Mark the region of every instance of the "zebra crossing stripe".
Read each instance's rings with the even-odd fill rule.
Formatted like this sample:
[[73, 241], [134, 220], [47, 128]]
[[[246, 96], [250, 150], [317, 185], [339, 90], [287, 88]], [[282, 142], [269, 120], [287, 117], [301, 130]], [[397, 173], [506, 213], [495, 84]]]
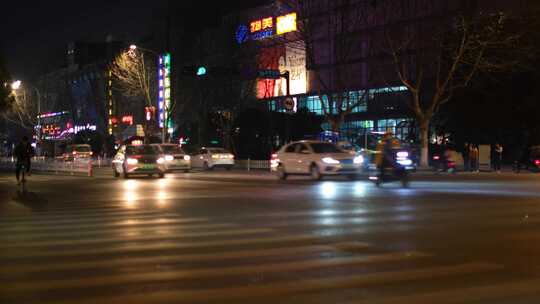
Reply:
[[523, 280], [516, 282], [502, 283], [485, 286], [470, 287], [457, 289], [445, 290], [428, 293], [416, 294], [399, 297], [395, 297], [384, 299], [352, 302], [348, 304], [399, 304], [404, 303], [427, 304], [451, 304], [479, 302], [486, 303], [502, 298], [513, 299], [508, 301], [510, 304], [517, 300], [515, 297], [531, 295], [540, 295], [540, 279], [534, 279], [530, 280]]
[[[191, 303], [205, 301], [218, 300], [222, 302], [233, 300], [246, 299], [252, 300], [257, 297], [283, 296], [294, 293], [332, 290], [393, 283], [450, 276], [462, 275], [500, 270], [502, 266], [484, 263], [469, 263], [457, 265], [432, 267], [402, 271], [390, 271], [362, 274], [291, 281], [235, 287], [214, 288], [182, 290], [149, 292], [143, 295], [133, 295], [115, 296], [99, 299], [87, 299], [77, 300], [77, 304], [94, 303], [123, 304], [128, 303], [132, 304], [157, 302], [170, 303]], [[69, 303], [74, 301], [58, 302], [58, 304]]]
[[428, 255], [418, 252], [400, 252], [396, 253], [388, 253], [349, 257], [323, 258], [281, 263], [275, 263], [256, 265], [247, 265], [227, 267], [219, 267], [170, 271], [161, 271], [149, 273], [131, 273], [122, 275], [110, 276], [99, 276], [87, 278], [37, 281], [18, 283], [11, 281], [4, 284], [4, 287], [8, 288], [10, 292], [33, 291], [59, 289], [86, 288], [104, 286], [111, 286], [117, 284], [130, 284], [139, 283], [160, 282], [172, 280], [195, 279], [234, 276], [305, 271], [325, 268], [345, 266], [351, 267], [356, 265], [374, 263], [402, 261], [402, 260], [425, 257]]

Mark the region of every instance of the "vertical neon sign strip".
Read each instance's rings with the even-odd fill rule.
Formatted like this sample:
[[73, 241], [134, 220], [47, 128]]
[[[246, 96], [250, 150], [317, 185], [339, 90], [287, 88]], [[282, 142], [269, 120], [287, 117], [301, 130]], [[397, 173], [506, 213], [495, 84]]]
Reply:
[[164, 97], [163, 102], [164, 100], [164, 124], [167, 129], [172, 128], [172, 121], [169, 116], [170, 115], [171, 101], [171, 57], [169, 53], [163, 55], [164, 60], [163, 77]]
[[108, 106], [108, 131], [109, 135], [113, 135], [113, 123], [112, 119], [113, 117], [113, 106], [112, 85], [112, 71], [108, 70], [106, 79], [107, 79], [106, 93]]
[[164, 127], [165, 109], [165, 85], [164, 87], [165, 81], [164, 82], [165, 76], [165, 58], [164, 54], [159, 56], [158, 69], [158, 119], [159, 127], [162, 128]]

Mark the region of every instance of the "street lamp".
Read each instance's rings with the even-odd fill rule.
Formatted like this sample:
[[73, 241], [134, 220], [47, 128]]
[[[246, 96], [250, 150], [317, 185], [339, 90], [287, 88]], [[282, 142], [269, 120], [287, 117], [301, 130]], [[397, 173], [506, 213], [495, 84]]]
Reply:
[[21, 86], [22, 82], [19, 80], [17, 80], [13, 82], [12, 81], [11, 86], [12, 90], [18, 90]]
[[159, 56], [158, 52], [154, 51], [153, 50], [140, 47], [134, 44], [131, 44], [129, 47], [129, 48], [131, 51], [140, 50], [145, 52], [149, 52], [157, 56]]
[[[37, 87], [33, 86], [34, 85], [30, 85], [28, 86], [34, 90], [35, 90], [37, 97], [37, 125], [38, 129], [37, 138], [37, 142], [35, 142], [41, 144], [41, 95]], [[17, 91], [23, 87], [23, 84], [21, 80], [17, 80], [11, 83], [11, 87], [13, 91]]]
[[170, 106], [171, 90], [170, 84], [171, 80], [170, 69], [170, 54], [168, 53], [161, 54], [153, 50], [139, 47], [134, 44], [129, 45], [130, 52], [135, 52], [135, 50], [140, 50], [143, 55], [146, 52], [151, 53], [157, 57], [158, 61], [158, 99], [157, 103], [158, 113], [158, 123], [163, 124], [162, 128], [162, 143], [166, 142], [165, 141], [170, 119], [168, 111]]

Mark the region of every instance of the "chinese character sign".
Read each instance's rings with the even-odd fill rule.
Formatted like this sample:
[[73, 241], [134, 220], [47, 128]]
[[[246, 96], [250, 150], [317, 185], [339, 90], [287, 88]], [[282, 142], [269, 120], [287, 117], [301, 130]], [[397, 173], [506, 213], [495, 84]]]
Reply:
[[256, 20], [249, 23], [249, 33], [246, 33], [246, 25], [240, 25], [236, 33], [236, 38], [239, 44], [249, 40], [260, 40], [287, 33], [297, 31], [297, 14], [293, 12], [286, 15], [275, 17], [268, 17]]
[[166, 111], [170, 108], [171, 94], [170, 78], [171, 68], [170, 55], [171, 54], [167, 53], [159, 56], [158, 73], [158, 122], [160, 128], [164, 128], [166, 122], [168, 126], [172, 123], [167, 116], [169, 111]]

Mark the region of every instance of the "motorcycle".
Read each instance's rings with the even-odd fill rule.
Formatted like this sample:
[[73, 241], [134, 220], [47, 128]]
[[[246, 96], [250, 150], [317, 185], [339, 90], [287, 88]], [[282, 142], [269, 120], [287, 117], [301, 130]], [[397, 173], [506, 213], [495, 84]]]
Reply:
[[410, 172], [414, 170], [414, 166], [412, 161], [409, 157], [409, 153], [406, 151], [400, 150], [393, 153], [391, 159], [382, 169], [374, 165], [370, 168], [370, 172], [369, 179], [375, 182], [376, 186], [379, 187], [384, 183], [396, 181], [400, 181], [403, 187], [408, 187], [410, 179]]
[[432, 159], [432, 163], [434, 171], [438, 172], [442, 172], [455, 173], [456, 171], [456, 165], [455, 161], [452, 160], [440, 155], [434, 155]]

